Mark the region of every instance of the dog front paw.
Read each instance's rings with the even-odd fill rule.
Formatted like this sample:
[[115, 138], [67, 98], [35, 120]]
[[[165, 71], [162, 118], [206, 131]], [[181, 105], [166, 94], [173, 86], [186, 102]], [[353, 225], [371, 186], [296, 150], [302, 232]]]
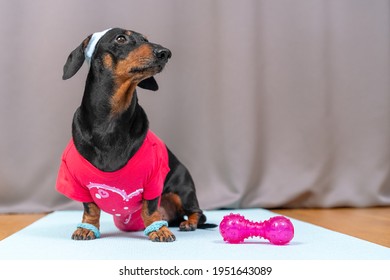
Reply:
[[96, 239], [96, 237], [93, 231], [83, 228], [78, 228], [72, 235], [72, 239], [75, 240], [91, 240]]
[[174, 234], [165, 226], [164, 226], [159, 229], [160, 230], [154, 231], [152, 232], [148, 235], [150, 240], [154, 242], [172, 242], [176, 240], [176, 238]]

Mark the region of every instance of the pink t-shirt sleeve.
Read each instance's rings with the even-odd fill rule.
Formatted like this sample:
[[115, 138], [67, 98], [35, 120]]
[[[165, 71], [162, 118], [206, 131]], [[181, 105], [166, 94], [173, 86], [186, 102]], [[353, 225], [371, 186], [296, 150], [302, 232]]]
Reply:
[[80, 184], [73, 176], [68, 167], [65, 156], [63, 158], [59, 170], [57, 179], [56, 186], [57, 191], [61, 193], [67, 197], [74, 200], [82, 202], [92, 202], [93, 200], [88, 189]]
[[167, 151], [163, 143], [161, 144], [154, 144], [153, 147], [155, 151], [155, 163], [152, 174], [150, 176], [147, 182], [145, 183], [144, 188], [143, 198], [147, 200], [151, 200], [156, 198], [160, 196], [163, 190], [164, 183], [166, 176], [170, 170], [168, 162], [168, 156]]

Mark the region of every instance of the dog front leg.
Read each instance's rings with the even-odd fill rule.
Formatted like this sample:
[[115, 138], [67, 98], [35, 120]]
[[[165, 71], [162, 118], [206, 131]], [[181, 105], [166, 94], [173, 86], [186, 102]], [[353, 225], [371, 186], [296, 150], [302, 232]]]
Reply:
[[[158, 210], [158, 204], [159, 198], [152, 200], [144, 200], [142, 208], [142, 216], [147, 233], [150, 240], [157, 242], [171, 242], [176, 240], [175, 235], [170, 231], [166, 225], [159, 226], [159, 223], [165, 223], [162, 220], [162, 216]], [[155, 225], [158, 227], [150, 231], [149, 229]]]
[[100, 224], [100, 209], [95, 203], [92, 202], [88, 203], [83, 203], [84, 209], [83, 217], [82, 219], [82, 223], [78, 225], [77, 230], [72, 234], [72, 239], [77, 240], [90, 240], [98, 238], [100, 234], [99, 232]]

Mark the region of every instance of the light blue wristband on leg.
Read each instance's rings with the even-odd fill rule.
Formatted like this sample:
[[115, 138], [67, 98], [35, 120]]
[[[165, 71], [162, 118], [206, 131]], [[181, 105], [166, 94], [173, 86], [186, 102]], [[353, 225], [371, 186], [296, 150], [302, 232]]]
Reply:
[[166, 221], [158, 221], [154, 222], [147, 227], [145, 228], [144, 233], [147, 237], [151, 232], [159, 230], [160, 228], [164, 226], [168, 226], [168, 222]]
[[77, 228], [83, 228], [89, 230], [93, 232], [96, 238], [100, 238], [100, 233], [99, 229], [95, 226], [91, 224], [87, 223], [79, 223], [77, 226]]

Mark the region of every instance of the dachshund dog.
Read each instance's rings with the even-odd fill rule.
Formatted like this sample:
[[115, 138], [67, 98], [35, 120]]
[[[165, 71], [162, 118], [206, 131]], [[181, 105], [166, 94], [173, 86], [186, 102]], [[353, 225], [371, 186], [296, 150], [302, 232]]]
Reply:
[[71, 237], [75, 240], [88, 240], [100, 237], [100, 210], [113, 215], [115, 225], [121, 230], [126, 231], [143, 230], [150, 240], [160, 242], [170, 242], [177, 239], [167, 226], [179, 226], [180, 231], [192, 231], [199, 227], [207, 227], [206, 218], [199, 206], [193, 180], [187, 169], [149, 128], [147, 115], [138, 102], [136, 87], [154, 91], [159, 90], [154, 75], [162, 71], [165, 65], [171, 57], [171, 51], [157, 44], [149, 42], [146, 37], [139, 33], [119, 28], [114, 28], [90, 35], [70, 54], [64, 66], [63, 79], [68, 79], [75, 75], [86, 59], [90, 67], [81, 104], [74, 114], [72, 126], [72, 137], [63, 154], [56, 185], [58, 191], [69, 198], [83, 203], [84, 209], [82, 220]]

